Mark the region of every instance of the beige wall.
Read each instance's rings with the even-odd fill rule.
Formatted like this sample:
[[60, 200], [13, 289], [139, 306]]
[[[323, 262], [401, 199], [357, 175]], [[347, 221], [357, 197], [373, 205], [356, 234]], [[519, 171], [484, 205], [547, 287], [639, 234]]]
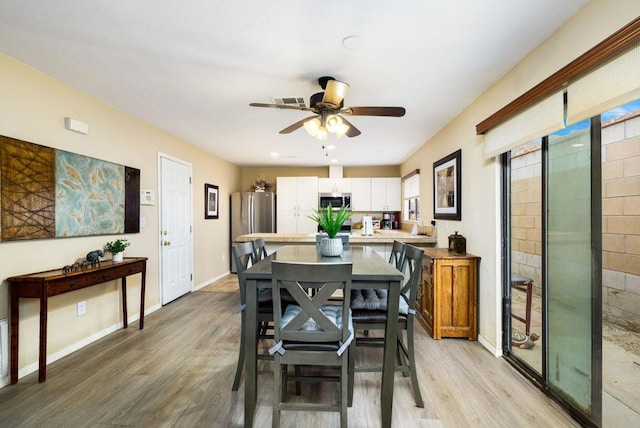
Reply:
[[433, 163], [458, 149], [462, 148], [462, 222], [439, 221], [438, 246], [447, 246], [447, 235], [457, 230], [467, 238], [467, 251], [482, 257], [480, 265], [479, 312], [479, 333], [481, 342], [495, 354], [501, 354], [501, 307], [499, 176], [499, 165], [495, 159], [484, 160], [482, 138], [475, 135], [475, 125], [480, 122], [625, 25], [640, 14], [640, 3], [636, 0], [592, 0], [579, 13], [528, 55], [444, 128], [429, 140], [401, 166], [401, 175], [417, 168], [421, 169], [421, 209], [423, 221], [428, 222], [433, 211], [432, 194], [432, 172]]
[[[161, 152], [191, 164], [193, 173], [194, 286], [199, 286], [228, 271], [229, 211], [228, 193], [240, 189], [241, 173], [239, 168], [208, 154], [181, 140], [158, 130], [4, 55], [0, 55], [0, 91], [2, 98], [0, 105], [0, 134], [35, 143], [135, 167], [141, 169], [141, 188], [158, 191], [157, 159]], [[50, 299], [49, 305], [48, 352], [50, 359], [59, 357], [84, 343], [88, 343], [121, 323], [118, 284], [111, 282]], [[0, 319], [9, 317], [9, 287], [5, 279], [10, 276], [61, 267], [85, 256], [88, 251], [100, 248], [114, 236], [35, 240], [0, 243]], [[132, 243], [125, 255], [148, 257], [146, 307], [151, 310], [159, 308], [158, 271], [158, 204], [151, 206], [141, 206], [141, 216], [145, 218], [146, 225], [139, 234], [125, 235]], [[24, 374], [25, 367], [37, 365], [38, 303], [23, 299], [20, 307], [21, 323], [19, 367]], [[204, 220], [203, 186], [205, 182], [220, 186], [220, 220]], [[139, 277], [133, 277], [128, 281], [129, 318], [137, 318], [139, 303]], [[87, 136], [64, 130], [64, 117], [72, 117], [90, 124]], [[87, 302], [87, 315], [76, 317], [76, 303], [82, 300]]]

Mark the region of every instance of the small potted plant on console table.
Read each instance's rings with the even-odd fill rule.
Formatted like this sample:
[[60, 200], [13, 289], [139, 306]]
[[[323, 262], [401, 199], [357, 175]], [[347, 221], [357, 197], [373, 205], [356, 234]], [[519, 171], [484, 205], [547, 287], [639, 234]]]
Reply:
[[335, 214], [330, 204], [328, 207], [314, 210], [314, 214], [307, 217], [318, 223], [326, 233], [328, 237], [320, 240], [318, 250], [322, 256], [339, 256], [343, 250], [342, 238], [336, 238], [337, 233], [340, 231], [346, 220], [353, 216], [348, 206], [342, 206]]
[[123, 259], [123, 251], [131, 244], [125, 239], [116, 239], [115, 241], [107, 242], [104, 247], [104, 251], [112, 254], [112, 262], [121, 262]]

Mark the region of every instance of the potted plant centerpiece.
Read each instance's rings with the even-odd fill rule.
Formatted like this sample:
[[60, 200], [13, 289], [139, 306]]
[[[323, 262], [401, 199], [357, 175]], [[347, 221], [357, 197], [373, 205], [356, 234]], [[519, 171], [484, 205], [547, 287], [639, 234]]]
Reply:
[[340, 231], [346, 220], [353, 216], [348, 205], [342, 207], [336, 212], [334, 212], [331, 205], [327, 207], [314, 210], [314, 214], [307, 217], [318, 223], [326, 233], [328, 237], [321, 240], [318, 247], [320, 254], [326, 256], [338, 256], [342, 253], [343, 247], [341, 238], [336, 238], [337, 233]]
[[121, 262], [123, 259], [123, 252], [130, 244], [127, 239], [116, 239], [115, 241], [107, 242], [104, 247], [104, 251], [112, 254], [112, 262]]

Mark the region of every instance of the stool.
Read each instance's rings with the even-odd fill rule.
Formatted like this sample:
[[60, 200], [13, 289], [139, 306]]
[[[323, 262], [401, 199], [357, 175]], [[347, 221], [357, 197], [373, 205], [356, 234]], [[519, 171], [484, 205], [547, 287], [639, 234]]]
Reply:
[[530, 333], [531, 313], [531, 305], [533, 286], [533, 279], [529, 278], [516, 274], [511, 274], [511, 285], [512, 289], [518, 290], [526, 293], [526, 303], [525, 316], [524, 318], [511, 312], [511, 317], [525, 324], [525, 333], [528, 337]]

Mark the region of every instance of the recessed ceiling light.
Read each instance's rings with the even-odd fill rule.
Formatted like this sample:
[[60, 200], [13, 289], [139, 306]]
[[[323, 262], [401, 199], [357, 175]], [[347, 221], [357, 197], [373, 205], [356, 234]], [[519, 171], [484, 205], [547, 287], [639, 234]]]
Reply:
[[324, 147], [328, 150], [333, 150], [337, 147], [334, 145], [327, 145]]
[[279, 153], [277, 152], [271, 152], [270, 155], [272, 157], [279, 157]]
[[362, 45], [362, 41], [360, 36], [356, 35], [350, 35], [343, 38], [342, 43], [344, 47], [351, 50], [355, 50], [359, 49]]
[[332, 163], [336, 163], [339, 161], [336, 159], [331, 159], [330, 163], [331, 162]]

